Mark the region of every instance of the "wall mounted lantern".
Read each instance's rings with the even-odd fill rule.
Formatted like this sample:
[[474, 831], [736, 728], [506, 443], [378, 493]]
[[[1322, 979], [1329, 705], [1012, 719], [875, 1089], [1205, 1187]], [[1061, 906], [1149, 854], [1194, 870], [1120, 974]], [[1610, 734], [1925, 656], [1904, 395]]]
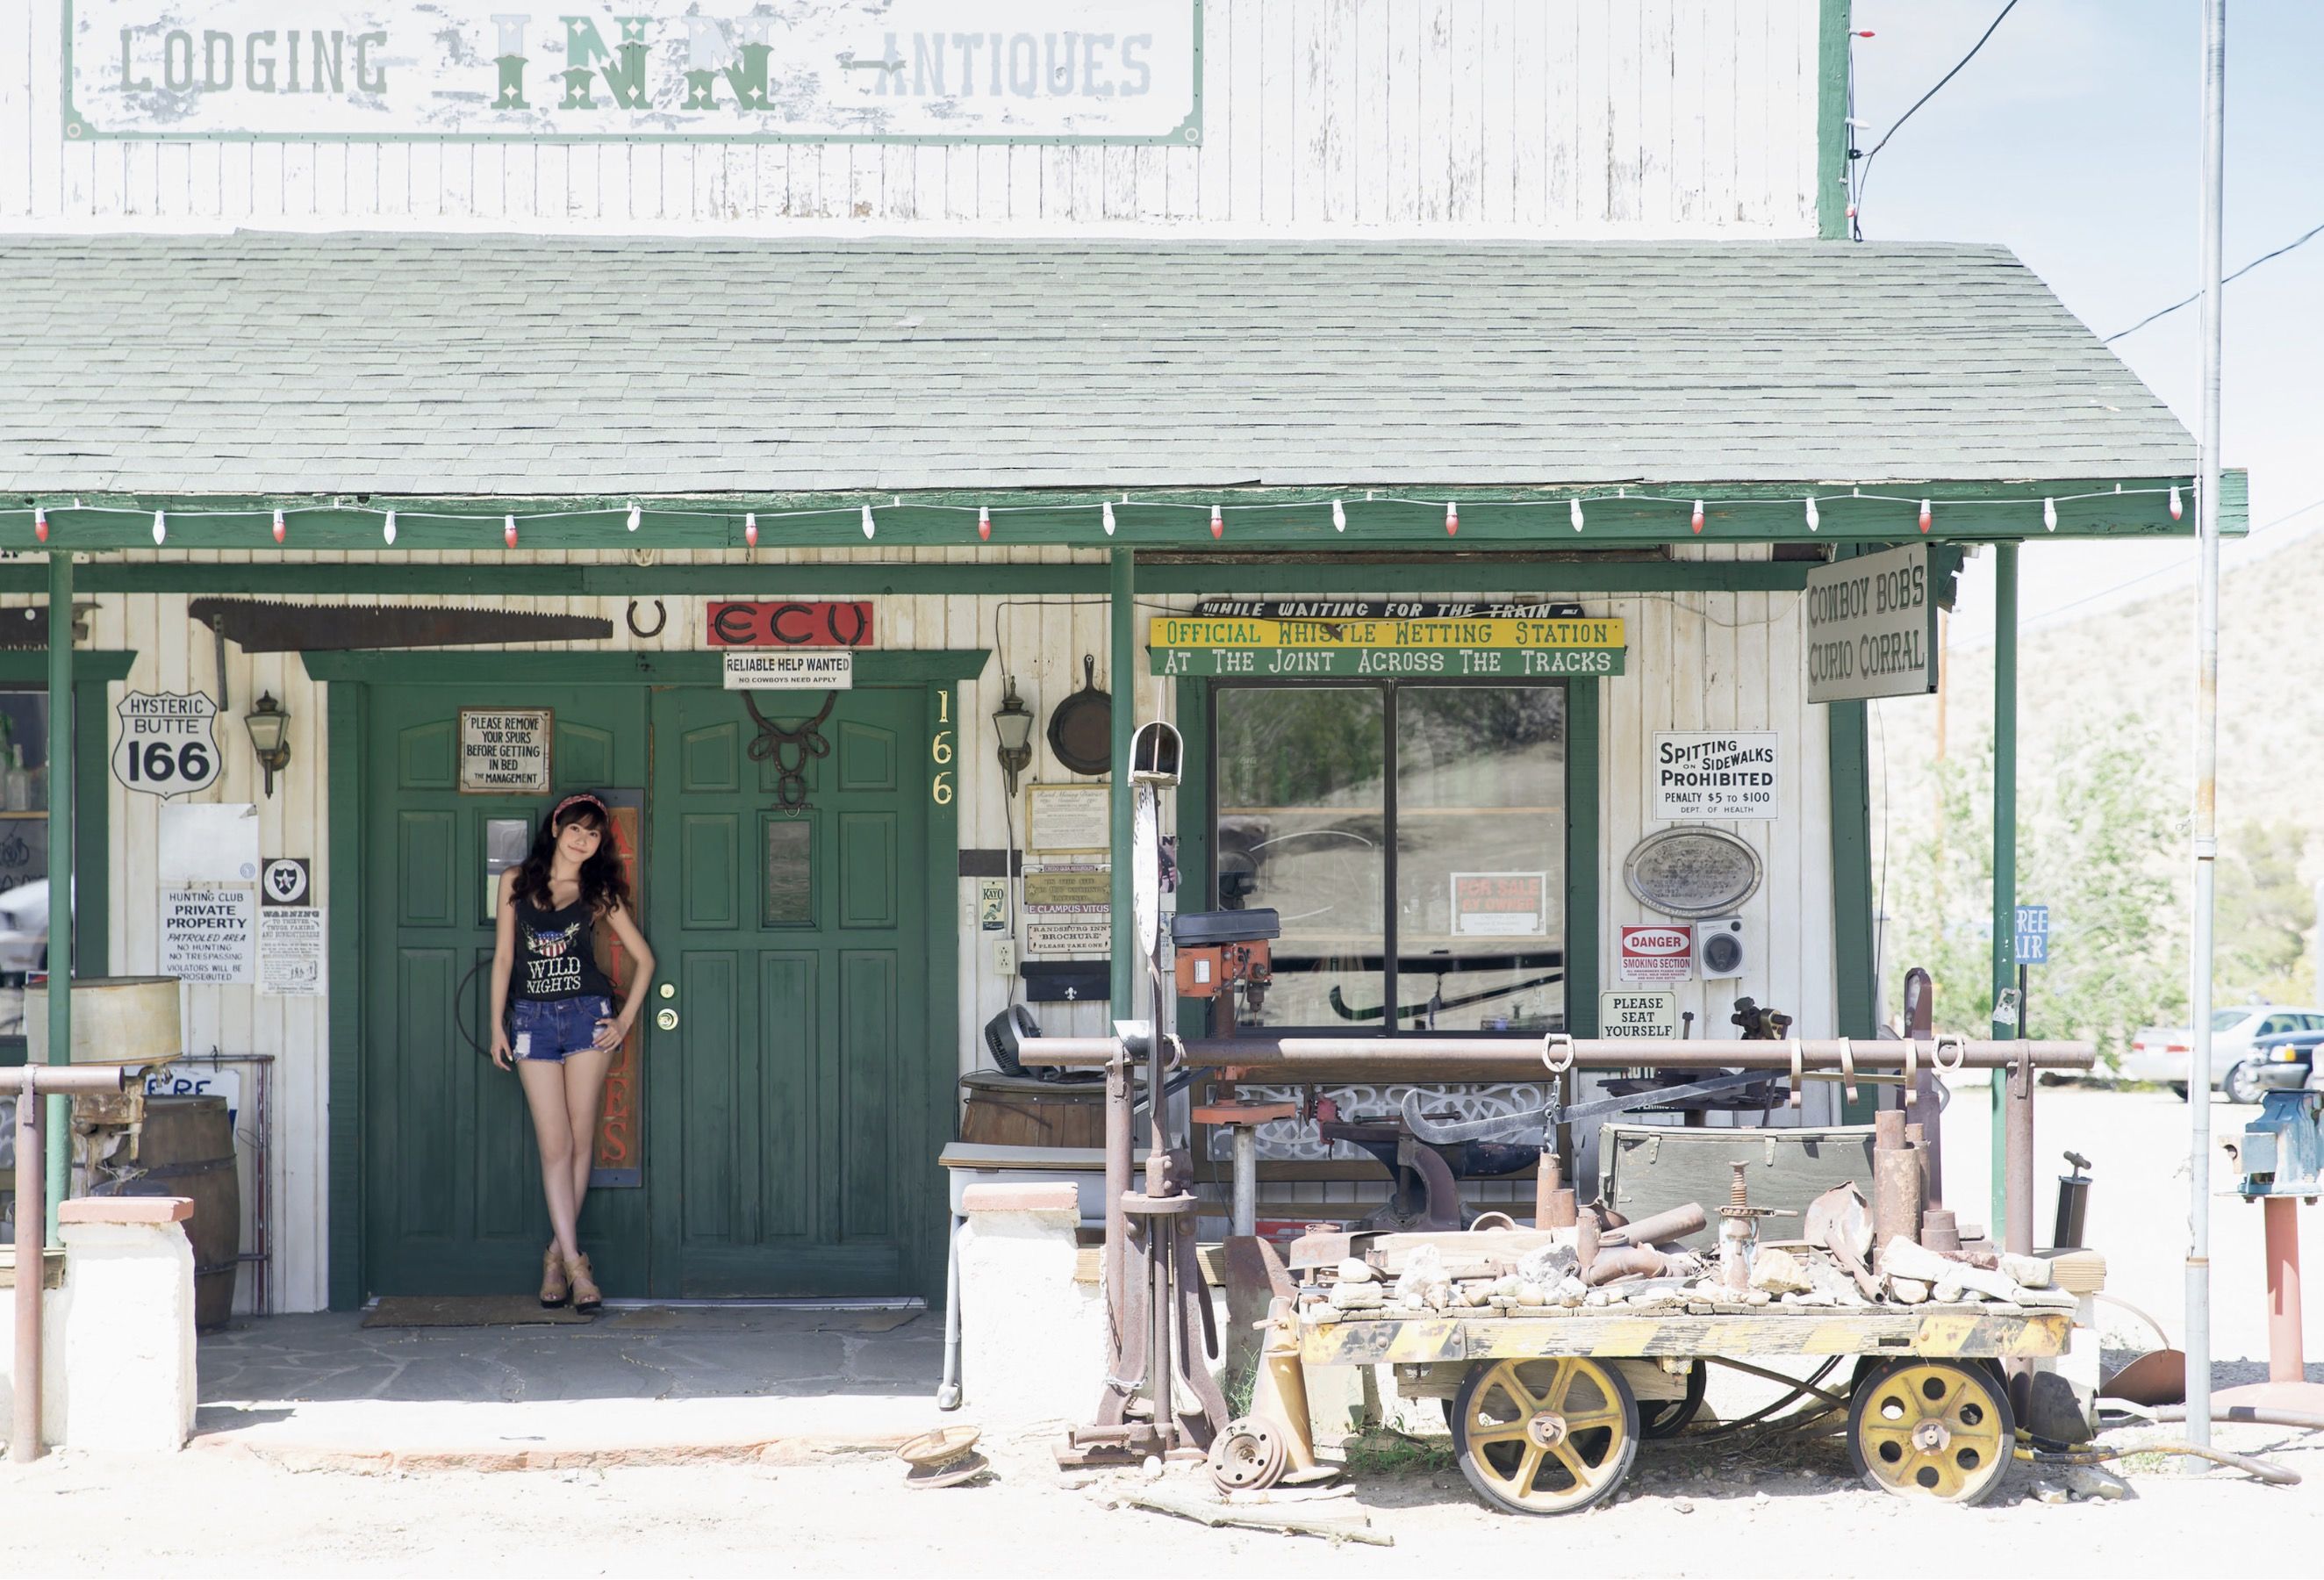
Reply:
[[1009, 680], [1001, 705], [991, 716], [998, 739], [998, 755], [1005, 775], [1007, 793], [1012, 797], [1018, 792], [1019, 773], [1030, 763], [1032, 753], [1029, 743], [1037, 717], [1019, 697], [1012, 676]]
[[286, 767], [291, 753], [286, 735], [291, 716], [267, 692], [244, 718], [257, 758], [264, 772], [265, 795], [272, 799], [274, 774]]

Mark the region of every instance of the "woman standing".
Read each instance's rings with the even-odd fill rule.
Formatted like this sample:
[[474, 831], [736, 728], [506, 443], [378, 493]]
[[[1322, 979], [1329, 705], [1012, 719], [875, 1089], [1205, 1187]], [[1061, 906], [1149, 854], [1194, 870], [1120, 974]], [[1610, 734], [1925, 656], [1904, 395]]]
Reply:
[[[610, 811], [595, 795], [582, 793], [561, 799], [542, 822], [525, 863], [501, 875], [492, 982], [493, 1059], [503, 1068], [516, 1067], [534, 1123], [544, 1190], [554, 1234], [544, 1256], [541, 1305], [595, 1311], [603, 1298], [576, 1237], [579, 1210], [587, 1187], [603, 1087], [613, 1056], [622, 1045], [646, 996], [655, 960], [630, 912], [628, 886], [612, 838]], [[634, 966], [626, 996], [615, 1012], [615, 987], [595, 958], [595, 932], [598, 921], [608, 923]]]

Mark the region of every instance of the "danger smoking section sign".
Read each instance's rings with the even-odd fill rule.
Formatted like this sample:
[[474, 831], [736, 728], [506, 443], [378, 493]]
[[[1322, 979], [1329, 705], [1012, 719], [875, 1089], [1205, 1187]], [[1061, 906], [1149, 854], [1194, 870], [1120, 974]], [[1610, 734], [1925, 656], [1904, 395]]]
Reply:
[[1664, 983], [1687, 980], [1692, 975], [1692, 940], [1691, 925], [1657, 924], [1624, 927], [1619, 930], [1618, 976], [1625, 982]]

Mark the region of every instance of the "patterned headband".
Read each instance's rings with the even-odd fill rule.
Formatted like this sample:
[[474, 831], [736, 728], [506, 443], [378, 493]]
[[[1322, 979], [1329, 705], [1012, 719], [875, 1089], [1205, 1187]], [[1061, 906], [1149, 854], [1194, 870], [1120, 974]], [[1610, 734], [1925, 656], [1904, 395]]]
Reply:
[[604, 802], [595, 795], [586, 792], [580, 792], [567, 797], [559, 802], [551, 812], [549, 821], [553, 827], [566, 810], [576, 805], [585, 803], [595, 807], [606, 819], [610, 821], [610, 812]]

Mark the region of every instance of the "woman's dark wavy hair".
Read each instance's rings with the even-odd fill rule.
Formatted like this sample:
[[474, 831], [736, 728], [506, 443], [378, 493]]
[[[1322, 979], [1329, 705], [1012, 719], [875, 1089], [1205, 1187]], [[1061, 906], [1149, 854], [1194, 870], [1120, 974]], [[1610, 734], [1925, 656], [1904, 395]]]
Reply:
[[526, 859], [517, 872], [512, 896], [520, 900], [530, 898], [540, 909], [549, 909], [549, 882], [557, 840], [566, 827], [577, 824], [596, 827], [602, 836], [596, 853], [584, 864], [578, 875], [581, 896], [593, 916], [601, 918], [630, 904], [630, 892], [606, 807], [594, 796], [581, 795], [563, 799], [541, 820]]

